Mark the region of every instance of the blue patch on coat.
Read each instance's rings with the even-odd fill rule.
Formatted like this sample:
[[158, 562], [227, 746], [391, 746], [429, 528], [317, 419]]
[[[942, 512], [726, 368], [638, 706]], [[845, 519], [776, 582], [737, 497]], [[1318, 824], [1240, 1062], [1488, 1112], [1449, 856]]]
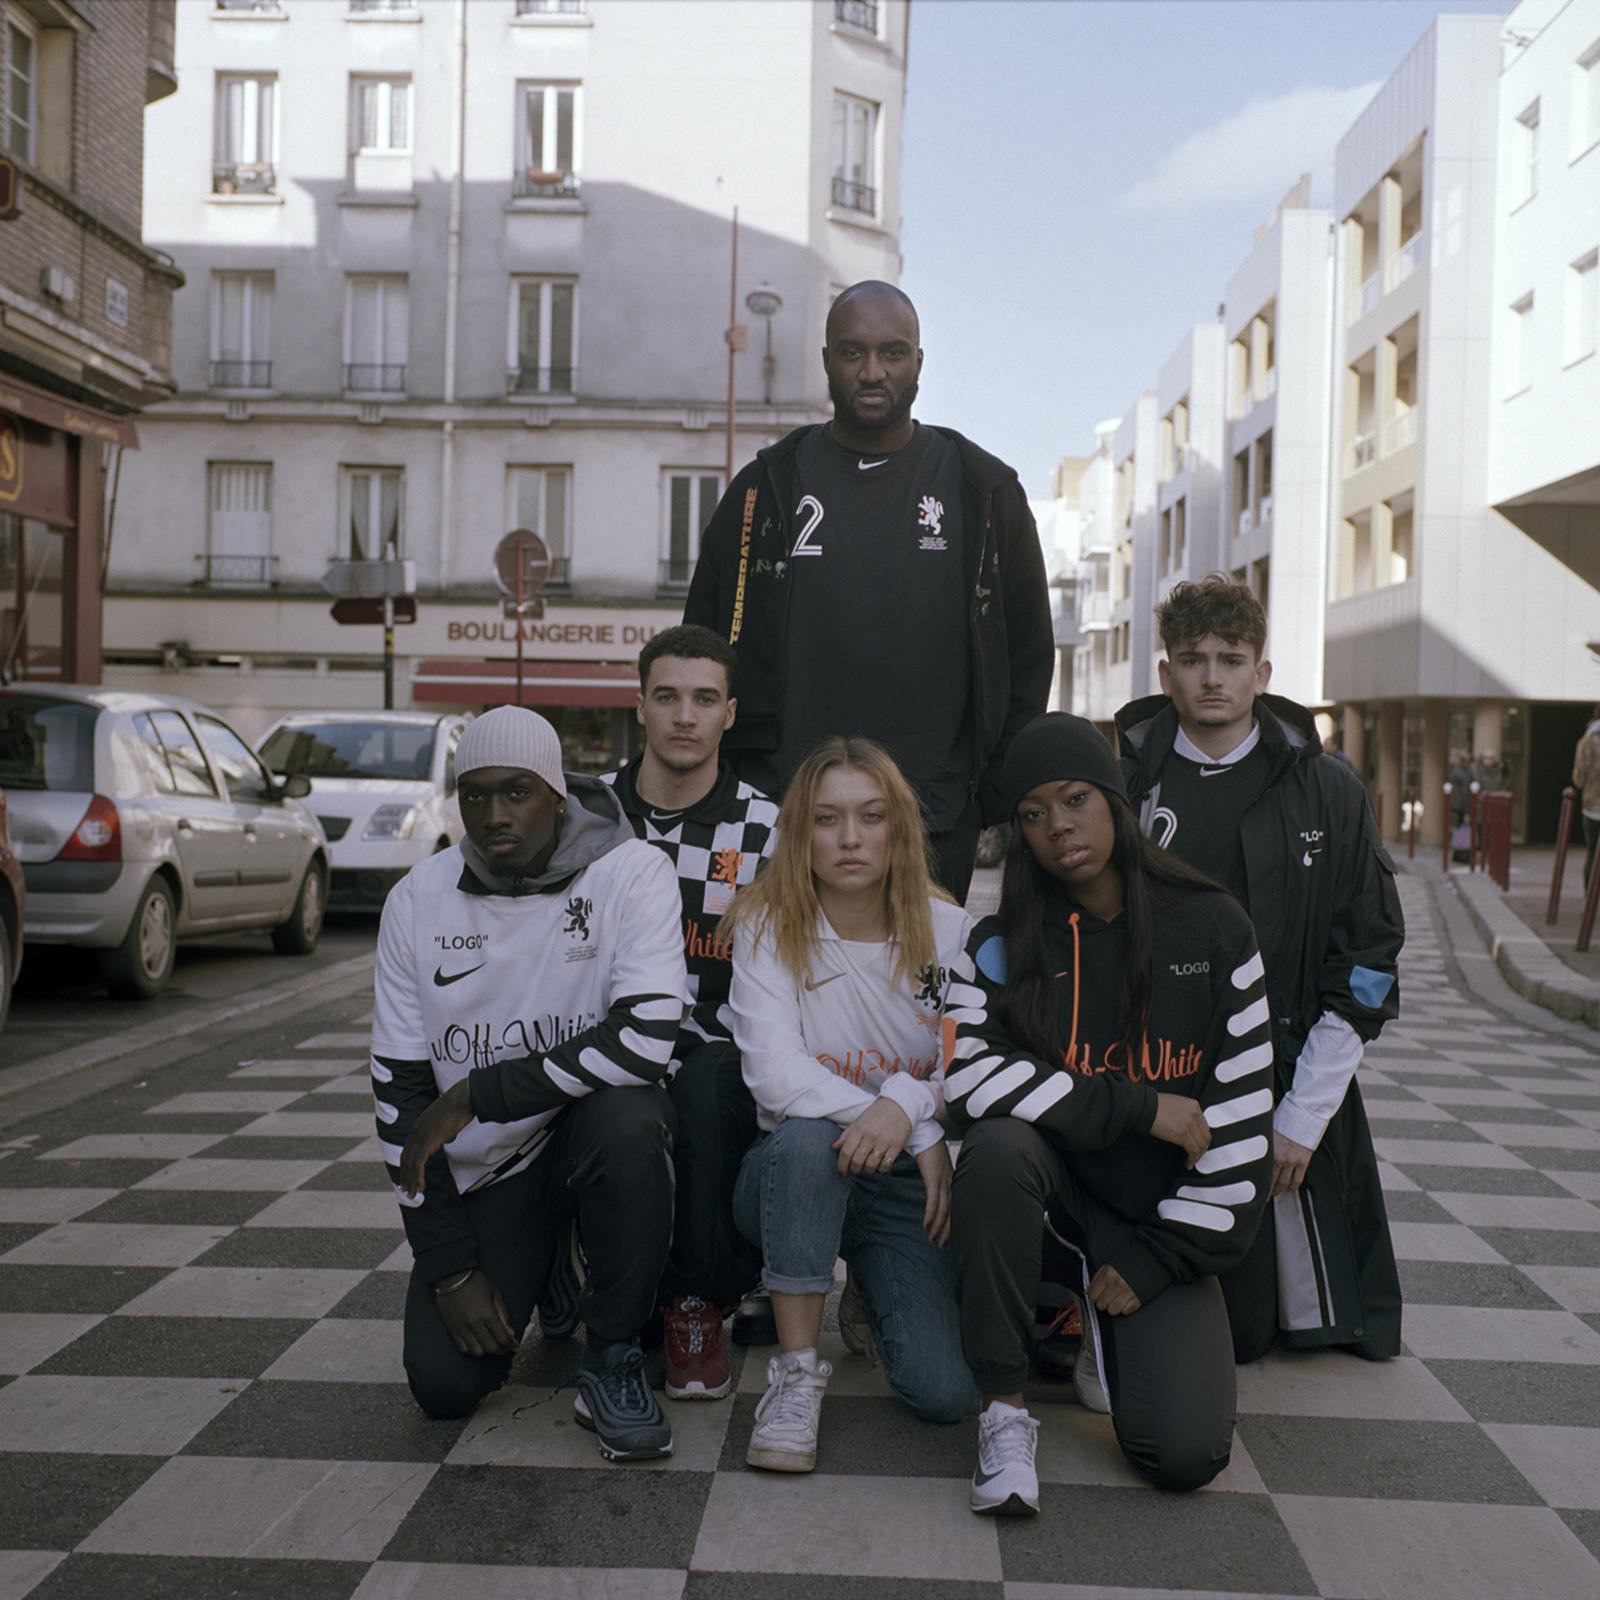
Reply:
[[989, 938], [982, 944], [976, 954], [975, 961], [978, 969], [992, 982], [1002, 985], [1005, 981], [1006, 968], [1003, 938], [997, 935]]
[[1394, 976], [1355, 964], [1351, 971], [1348, 985], [1352, 994], [1364, 1007], [1375, 1011], [1382, 1008], [1394, 984]]

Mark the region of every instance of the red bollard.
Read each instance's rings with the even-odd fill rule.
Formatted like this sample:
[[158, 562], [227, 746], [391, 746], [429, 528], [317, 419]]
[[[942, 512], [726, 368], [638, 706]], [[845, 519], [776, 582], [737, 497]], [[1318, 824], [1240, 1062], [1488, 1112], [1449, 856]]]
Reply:
[[1475, 873], [1487, 869], [1484, 833], [1484, 815], [1486, 796], [1475, 783], [1470, 797], [1468, 818], [1469, 832], [1469, 872]]
[[1563, 789], [1557, 836], [1551, 886], [1546, 918], [1546, 925], [1554, 925], [1558, 919], [1559, 906], [1566, 856], [1577, 800], [1576, 790], [1569, 786]]
[[1480, 811], [1483, 831], [1483, 868], [1503, 892], [1509, 892], [1513, 796], [1509, 790], [1482, 795]]
[[1600, 863], [1591, 874], [1574, 947], [1575, 951], [1581, 953], [1588, 950], [1597, 912], [1600, 907]]
[[1444, 797], [1442, 818], [1443, 826], [1442, 869], [1447, 875], [1450, 869], [1452, 836], [1450, 797], [1452, 793], [1452, 785], [1447, 781], [1443, 786]]

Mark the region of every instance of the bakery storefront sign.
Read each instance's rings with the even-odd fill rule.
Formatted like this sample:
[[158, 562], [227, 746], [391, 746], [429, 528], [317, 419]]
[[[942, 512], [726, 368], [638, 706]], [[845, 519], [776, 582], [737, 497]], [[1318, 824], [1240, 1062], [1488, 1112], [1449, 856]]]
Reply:
[[511, 619], [492, 606], [464, 607], [423, 602], [419, 607], [418, 625], [407, 642], [416, 655], [509, 656], [515, 652], [519, 625], [525, 654], [532, 659], [632, 662], [652, 636], [680, 621], [679, 609], [570, 606], [553, 603], [542, 618]]

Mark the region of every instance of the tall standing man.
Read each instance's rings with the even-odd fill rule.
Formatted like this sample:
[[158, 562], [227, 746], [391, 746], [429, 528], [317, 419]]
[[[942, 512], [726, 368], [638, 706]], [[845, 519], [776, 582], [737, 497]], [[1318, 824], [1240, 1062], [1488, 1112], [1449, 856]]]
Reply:
[[828, 314], [823, 360], [834, 411], [831, 423], [801, 427], [766, 449], [737, 475], [706, 528], [683, 620], [713, 628], [740, 652], [732, 688], [741, 708], [723, 746], [738, 775], [776, 798], [813, 744], [827, 735], [864, 735], [891, 750], [923, 801], [944, 886], [964, 900], [982, 824], [1000, 820], [998, 769], [1015, 731], [1045, 709], [1053, 670], [1054, 642], [1037, 530], [1016, 472], [952, 430], [918, 424], [911, 416], [923, 360], [917, 314], [907, 295], [887, 283], [864, 280], [841, 292]]
[[1311, 714], [1290, 700], [1269, 694], [1265, 611], [1250, 588], [1216, 573], [1199, 582], [1178, 584], [1155, 613], [1166, 657], [1158, 666], [1163, 693], [1125, 706], [1116, 717], [1129, 793], [1152, 837], [1226, 886], [1250, 911], [1264, 964], [1277, 1058], [1273, 1142], [1273, 1199], [1245, 1261], [1221, 1277], [1239, 1362], [1255, 1360], [1276, 1341], [1295, 1347], [1338, 1345], [1370, 1359], [1396, 1355], [1400, 1344], [1400, 1289], [1373, 1146], [1355, 1077], [1366, 1044], [1398, 1010], [1397, 964], [1404, 933], [1392, 862], [1382, 846], [1364, 789], [1351, 768], [1323, 752]]
[[722, 740], [735, 721], [737, 707], [730, 692], [737, 659], [725, 638], [709, 629], [686, 624], [657, 633], [640, 652], [638, 718], [645, 737], [641, 755], [603, 780], [611, 784], [636, 834], [665, 855], [677, 873], [691, 1004], [678, 1033], [669, 1092], [678, 1115], [675, 1154], [677, 1189], [672, 1249], [662, 1283], [665, 1379], [668, 1396], [678, 1400], [719, 1399], [733, 1387], [722, 1318], [757, 1280], [761, 1261], [732, 1222], [732, 1195], [743, 1155], [758, 1134], [755, 1104], [743, 1080], [728, 1004], [732, 950], [719, 931], [721, 917], [775, 847], [777, 807], [765, 794], [739, 779], [720, 756]]

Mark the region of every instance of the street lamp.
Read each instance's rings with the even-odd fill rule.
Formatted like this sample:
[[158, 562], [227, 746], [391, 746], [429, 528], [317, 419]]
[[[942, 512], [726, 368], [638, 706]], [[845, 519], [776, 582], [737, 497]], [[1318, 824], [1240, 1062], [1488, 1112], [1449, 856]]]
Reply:
[[764, 391], [764, 403], [770, 406], [772, 402], [772, 383], [775, 366], [775, 359], [772, 347], [772, 319], [782, 306], [781, 297], [769, 288], [764, 286], [750, 292], [746, 297], [745, 304], [750, 313], [764, 320], [765, 326], [765, 353], [763, 363]]

